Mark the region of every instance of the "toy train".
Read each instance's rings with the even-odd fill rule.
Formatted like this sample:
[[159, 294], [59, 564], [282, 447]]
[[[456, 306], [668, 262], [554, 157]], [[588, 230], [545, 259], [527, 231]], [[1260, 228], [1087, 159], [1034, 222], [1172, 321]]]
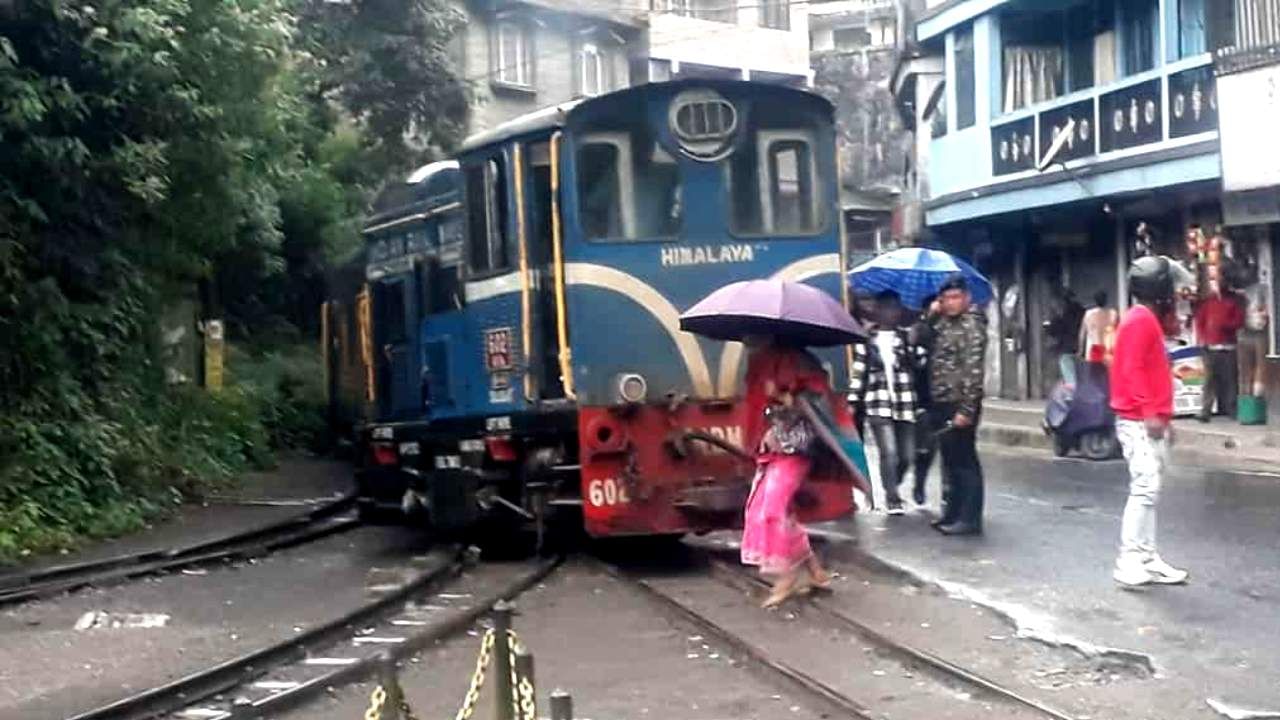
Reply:
[[[743, 411], [739, 400], [745, 360], [742, 345], [705, 340], [678, 329], [679, 313], [723, 284], [766, 276], [810, 283], [842, 298], [844, 265], [832, 107], [810, 92], [759, 83], [702, 80], [649, 84], [529, 114], [467, 140], [456, 160], [428, 164], [397, 186], [362, 230], [367, 242], [358, 268], [334, 279], [323, 313], [327, 379], [334, 419], [350, 421], [358, 454], [356, 481], [365, 518], [422, 523], [439, 532], [480, 531], [487, 538], [544, 527], [556, 511], [568, 509], [591, 536], [676, 535], [738, 526], [754, 468], [726, 448], [743, 444]], [[829, 519], [851, 511], [850, 486], [824, 484], [804, 506], [806, 520]], [[847, 353], [839, 348], [820, 355], [838, 388], [847, 382]]]

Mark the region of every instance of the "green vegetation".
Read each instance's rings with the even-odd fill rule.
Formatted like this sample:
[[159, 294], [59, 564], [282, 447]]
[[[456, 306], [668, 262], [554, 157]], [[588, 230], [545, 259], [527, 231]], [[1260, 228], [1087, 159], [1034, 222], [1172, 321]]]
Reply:
[[[184, 497], [197, 496], [249, 467], [270, 464], [275, 449], [325, 445], [316, 332], [326, 270], [333, 259], [352, 254], [355, 223], [380, 180], [437, 155], [457, 139], [467, 108], [466, 89], [450, 65], [448, 47], [461, 18], [444, 0], [82, 0], [20, 0], [0, 5], [0, 560], [72, 544], [80, 537], [116, 533], [135, 527]], [[216, 394], [167, 379], [158, 318], [181, 299], [199, 294], [202, 316], [226, 318], [232, 344], [226, 389]]]

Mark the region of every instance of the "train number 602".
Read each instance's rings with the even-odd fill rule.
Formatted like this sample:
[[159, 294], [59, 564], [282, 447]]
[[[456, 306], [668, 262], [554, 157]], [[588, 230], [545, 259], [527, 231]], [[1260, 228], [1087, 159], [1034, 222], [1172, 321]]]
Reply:
[[588, 484], [587, 501], [593, 506], [599, 507], [630, 503], [626, 487], [613, 478], [591, 480]]

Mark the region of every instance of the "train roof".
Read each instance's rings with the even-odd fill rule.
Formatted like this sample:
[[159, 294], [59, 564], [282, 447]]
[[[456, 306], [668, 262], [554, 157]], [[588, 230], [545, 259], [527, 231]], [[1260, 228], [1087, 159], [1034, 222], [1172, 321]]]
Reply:
[[693, 78], [638, 85], [597, 97], [575, 100], [543, 108], [507, 121], [466, 138], [458, 152], [464, 153], [510, 138], [563, 127], [567, 124], [571, 116], [584, 109], [613, 101], [620, 97], [636, 94], [650, 94], [662, 89], [685, 87], [754, 87], [782, 94], [793, 94], [798, 97], [804, 97], [810, 102], [819, 102], [829, 110], [833, 107], [826, 98], [812, 91], [771, 83], [734, 80], [719, 80], [699, 78]]
[[432, 210], [457, 201], [459, 163], [455, 160], [444, 160], [426, 164], [409, 174], [402, 183], [392, 183], [383, 189], [373, 203], [373, 213], [366, 220], [366, 225], [361, 233], [368, 234], [399, 224], [399, 220], [410, 215], [426, 216]]

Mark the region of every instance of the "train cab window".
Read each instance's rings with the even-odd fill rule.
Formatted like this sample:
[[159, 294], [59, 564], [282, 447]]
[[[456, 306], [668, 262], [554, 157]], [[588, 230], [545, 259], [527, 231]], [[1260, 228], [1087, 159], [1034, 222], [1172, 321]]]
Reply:
[[507, 187], [504, 161], [499, 157], [493, 157], [481, 164], [467, 166], [464, 171], [467, 203], [467, 235], [469, 264], [472, 274], [482, 275], [510, 268], [511, 263], [507, 235], [508, 222]]
[[581, 225], [587, 239], [620, 241], [671, 237], [678, 232], [682, 212], [678, 166], [674, 158], [652, 139], [628, 132], [603, 132], [583, 135], [578, 153], [577, 170]]
[[812, 134], [805, 130], [761, 130], [756, 131], [755, 144], [746, 143], [727, 161], [731, 203], [731, 229], [738, 234], [807, 235], [818, 232], [822, 224], [818, 176]]
[[770, 217], [765, 221], [772, 225], [773, 231], [782, 234], [802, 234], [816, 229], [815, 216], [815, 200], [811, 149], [808, 143], [802, 140], [785, 140], [771, 143], [766, 156], [768, 164], [766, 188], [770, 195], [765, 205]]

